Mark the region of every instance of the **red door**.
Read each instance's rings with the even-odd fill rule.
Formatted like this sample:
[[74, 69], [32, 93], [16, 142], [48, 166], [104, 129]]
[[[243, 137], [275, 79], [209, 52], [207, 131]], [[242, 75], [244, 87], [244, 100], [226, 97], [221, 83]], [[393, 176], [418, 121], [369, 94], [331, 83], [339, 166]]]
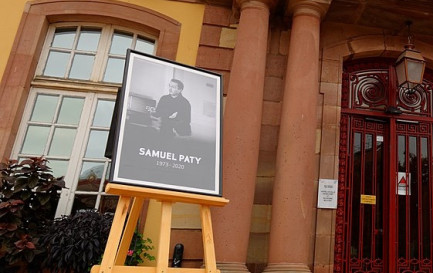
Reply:
[[393, 66], [387, 62], [365, 62], [346, 64], [343, 80], [340, 150], [339, 190], [336, 231], [334, 272], [397, 272], [401, 273], [418, 272], [433, 272], [432, 257], [433, 248], [432, 229], [432, 148], [431, 82], [426, 75], [424, 84], [411, 93], [396, 88]]

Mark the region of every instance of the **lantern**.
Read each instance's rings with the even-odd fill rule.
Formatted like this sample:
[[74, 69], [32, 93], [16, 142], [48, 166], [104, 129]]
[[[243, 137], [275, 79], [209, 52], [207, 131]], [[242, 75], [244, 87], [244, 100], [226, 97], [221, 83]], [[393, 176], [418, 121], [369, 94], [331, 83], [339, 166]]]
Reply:
[[[396, 62], [396, 71], [398, 83], [399, 87], [403, 88], [410, 92], [414, 92], [415, 88], [422, 83], [425, 66], [425, 61], [420, 52], [414, 49], [414, 45], [412, 43], [412, 38], [409, 30], [408, 43], [405, 47], [405, 50], [401, 53]], [[408, 24], [409, 29], [410, 24]]]

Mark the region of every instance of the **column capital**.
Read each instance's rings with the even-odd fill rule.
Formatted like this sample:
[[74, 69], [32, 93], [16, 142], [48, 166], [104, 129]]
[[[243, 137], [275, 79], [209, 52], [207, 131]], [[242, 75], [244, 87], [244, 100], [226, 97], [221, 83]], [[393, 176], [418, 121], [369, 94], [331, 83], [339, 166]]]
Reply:
[[286, 10], [286, 14], [295, 16], [300, 15], [308, 15], [317, 17], [320, 19], [322, 19], [326, 13], [332, 0], [288, 0], [287, 8]]
[[234, 2], [236, 7], [239, 8], [241, 9], [239, 10], [245, 9], [243, 8], [253, 7], [257, 8], [264, 7], [268, 8], [269, 10], [273, 9], [276, 5], [278, 1], [279, 0], [235, 0]]

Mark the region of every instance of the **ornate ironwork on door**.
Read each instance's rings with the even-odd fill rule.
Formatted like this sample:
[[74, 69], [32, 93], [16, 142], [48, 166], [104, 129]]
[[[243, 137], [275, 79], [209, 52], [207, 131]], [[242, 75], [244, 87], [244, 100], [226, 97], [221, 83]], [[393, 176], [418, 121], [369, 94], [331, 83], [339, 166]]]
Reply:
[[[432, 216], [431, 153], [432, 149], [431, 144], [431, 137], [432, 131], [430, 122], [419, 122], [419, 124], [405, 123], [397, 122], [396, 130], [397, 144], [397, 158], [396, 162], [397, 166], [397, 181], [396, 198], [391, 206], [396, 216], [396, 242], [397, 272], [432, 272], [432, 227], [431, 220]], [[400, 177], [404, 179], [402, 184]]]
[[338, 206], [336, 220], [334, 272], [347, 272], [360, 273], [367, 272], [432, 273], [433, 234], [432, 157], [432, 104], [431, 100], [433, 77], [427, 72], [424, 83], [411, 93], [397, 88], [394, 69], [391, 62], [365, 60], [345, 64], [343, 77], [342, 100], [342, 111], [340, 127], [339, 176]]

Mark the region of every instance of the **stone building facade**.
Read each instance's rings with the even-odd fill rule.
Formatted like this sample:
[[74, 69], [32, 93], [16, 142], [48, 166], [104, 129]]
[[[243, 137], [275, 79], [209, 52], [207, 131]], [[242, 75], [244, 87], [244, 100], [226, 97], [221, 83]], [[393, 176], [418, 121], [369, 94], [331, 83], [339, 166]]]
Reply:
[[[111, 52], [115, 39], [131, 41], [130, 48], [142, 43], [149, 44], [151, 54], [219, 73], [223, 76], [224, 109], [223, 124], [223, 196], [231, 201], [228, 206], [212, 210], [218, 267], [223, 272], [432, 272], [433, 238], [432, 113], [433, 7], [429, 1], [321, 0], [123, 0], [37, 0], [28, 2], [21, 0], [10, 5], [2, 2], [0, 11], [4, 41], [0, 55], [0, 153], [3, 158], [45, 155], [66, 178], [70, 191], [62, 193], [58, 214], [68, 214], [79, 208], [77, 204], [108, 210], [112, 209], [116, 202], [103, 194], [104, 180], [110, 161], [90, 154], [87, 145], [95, 132], [108, 132], [108, 127], [89, 124], [104, 101], [112, 106], [120, 82], [106, 79], [105, 69], [112, 59], [123, 59], [121, 54]], [[202, 252], [198, 208], [179, 203], [174, 211], [171, 243], [185, 244], [184, 266], [202, 266]], [[407, 94], [396, 83], [395, 61], [404, 48], [408, 35], [406, 21], [410, 21], [414, 44], [426, 61], [424, 83]], [[39, 103], [55, 104], [53, 116], [58, 117], [66, 98], [82, 99], [83, 111], [77, 124], [58, 124], [54, 121], [33, 120]], [[65, 73], [57, 75], [59, 58], [54, 63], [51, 73], [49, 69], [51, 53], [95, 56], [96, 67], [86, 76], [73, 77], [73, 56], [65, 62]], [[55, 42], [65, 29], [70, 35], [95, 34], [102, 38], [97, 49], [57, 48]], [[319, 181], [324, 179], [338, 180], [337, 209], [317, 208]], [[50, 149], [58, 128], [77, 132], [66, 154], [51, 154]], [[158, 217], [158, 204], [150, 202], [143, 211], [143, 225], [151, 238], [157, 229], [152, 220]], [[85, 167], [102, 166], [103, 172], [96, 175], [96, 189], [88, 190], [82, 184]], [[406, 190], [400, 191], [401, 176], [409, 180]], [[375, 203], [362, 202], [361, 196], [375, 197]], [[46, 134], [46, 139], [35, 138], [30, 142], [32, 135]]]

